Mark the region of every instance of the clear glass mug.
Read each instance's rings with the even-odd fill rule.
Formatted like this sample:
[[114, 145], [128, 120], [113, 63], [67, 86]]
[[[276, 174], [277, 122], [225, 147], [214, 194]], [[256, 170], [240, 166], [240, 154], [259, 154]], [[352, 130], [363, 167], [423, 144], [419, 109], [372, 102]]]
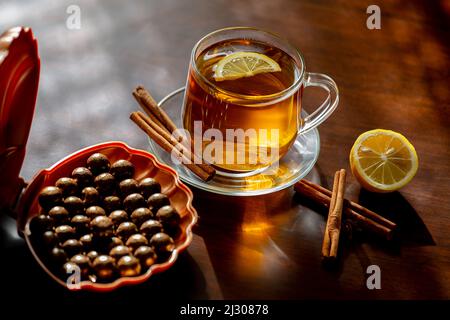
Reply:
[[[269, 32], [247, 27], [233, 27], [215, 31], [205, 36], [194, 46], [191, 56], [183, 105], [182, 116], [184, 129], [188, 131], [194, 142], [195, 152], [202, 155], [203, 159], [214, 166], [219, 174], [230, 176], [250, 176], [261, 172], [275, 163], [287, 153], [299, 134], [303, 134], [316, 127], [329, 117], [338, 105], [339, 97], [337, 85], [328, 75], [306, 72], [304, 59], [300, 52], [285, 40]], [[213, 74], [219, 60], [229, 54], [242, 51], [259, 52], [278, 60], [281, 71], [246, 77], [235, 80], [215, 81]], [[307, 87], [320, 87], [329, 94], [323, 103], [305, 118], [301, 119], [303, 89]]]

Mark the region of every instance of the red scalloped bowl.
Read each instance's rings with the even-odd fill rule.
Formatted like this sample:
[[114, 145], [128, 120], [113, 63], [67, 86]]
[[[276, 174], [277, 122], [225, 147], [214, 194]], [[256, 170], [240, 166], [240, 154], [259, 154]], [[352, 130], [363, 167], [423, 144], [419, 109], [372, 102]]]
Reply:
[[[192, 206], [193, 195], [191, 190], [181, 182], [175, 170], [157, 161], [155, 156], [145, 151], [134, 149], [121, 142], [106, 142], [82, 149], [68, 156], [47, 169], [42, 170], [37, 174], [26, 188], [19, 204], [18, 217], [18, 223], [19, 231], [23, 234], [32, 253], [43, 269], [58, 283], [72, 290], [110, 291], [125, 285], [139, 284], [149, 279], [152, 275], [166, 270], [174, 264], [180, 252], [186, 249], [191, 242], [193, 237], [192, 229], [198, 218], [196, 210]], [[164, 263], [156, 264], [149, 268], [146, 273], [136, 277], [121, 277], [111, 283], [96, 283], [89, 281], [82, 281], [78, 287], [68, 286], [47, 268], [34, 249], [30, 240], [28, 224], [30, 218], [39, 212], [38, 196], [41, 189], [54, 184], [59, 177], [70, 176], [73, 169], [79, 166], [84, 166], [88, 157], [94, 152], [100, 152], [108, 156], [111, 162], [121, 159], [130, 160], [136, 167], [135, 179], [139, 180], [145, 177], [151, 177], [155, 179], [161, 184], [162, 190], [169, 198], [171, 203], [181, 216], [180, 235], [175, 239], [175, 249], [168, 260]]]

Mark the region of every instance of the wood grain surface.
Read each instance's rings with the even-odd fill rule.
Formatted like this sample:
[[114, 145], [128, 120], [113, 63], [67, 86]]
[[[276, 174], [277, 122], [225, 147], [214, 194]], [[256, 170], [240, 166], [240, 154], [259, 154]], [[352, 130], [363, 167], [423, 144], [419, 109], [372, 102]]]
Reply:
[[[66, 8], [73, 1], [5, 1], [0, 3], [0, 30], [19, 25], [31, 25], [39, 42], [42, 65], [38, 102], [22, 174], [28, 180], [40, 169], [47, 167], [66, 155], [82, 147], [106, 140], [122, 140], [135, 147], [147, 148], [146, 137], [128, 119], [129, 113], [137, 108], [130, 93], [137, 84], [144, 84], [158, 100], [185, 83], [188, 60], [191, 48], [202, 35], [219, 28], [238, 25], [253, 26], [272, 31], [290, 40], [304, 54], [308, 71], [326, 73], [335, 79], [339, 87], [341, 100], [337, 111], [320, 127], [321, 151], [318, 162], [310, 177], [330, 188], [333, 173], [340, 168], [348, 169], [348, 154], [355, 139], [362, 132], [376, 128], [391, 129], [402, 133], [415, 145], [421, 165], [415, 179], [400, 192], [378, 195], [363, 191], [350, 174], [347, 180], [346, 196], [394, 220], [400, 227], [399, 239], [389, 244], [357, 232], [342, 242], [339, 267], [334, 271], [321, 266], [321, 244], [326, 221], [323, 211], [307, 208], [304, 201], [293, 193], [292, 188], [271, 195], [244, 199], [218, 196], [195, 190], [195, 205], [201, 218], [195, 231], [203, 240], [207, 253], [194, 255], [198, 262], [211, 265], [215, 272], [205, 272], [202, 281], [218, 281], [203, 295], [182, 285], [183, 296], [195, 298], [222, 297], [229, 299], [295, 299], [299, 298], [344, 299], [450, 299], [450, 96], [449, 81], [450, 59], [450, 1], [376, 1], [381, 9], [381, 30], [366, 29], [366, 9], [373, 1], [258, 0], [242, 1], [229, 0], [159, 1], [76, 1], [81, 9], [81, 30], [69, 30], [66, 26]], [[7, 272], [16, 277], [25, 277], [22, 288], [49, 281], [43, 272], [34, 270], [30, 275], [17, 274], [15, 266], [31, 261], [31, 255], [8, 230], [14, 224], [2, 222], [2, 237], [17, 244], [5, 246], [13, 261]], [[381, 268], [381, 290], [370, 290], [366, 287], [367, 267], [374, 264]], [[321, 94], [308, 89], [305, 93], [305, 108], [310, 111], [320, 100]], [[115, 297], [145, 294], [146, 288], [118, 290]], [[53, 288], [45, 294], [58, 295], [63, 288]], [[181, 266], [191, 265], [187, 257], [180, 260]], [[187, 267], [184, 277], [196, 272]], [[9, 292], [17, 292], [13, 283]], [[179, 267], [170, 273], [183, 272]]]

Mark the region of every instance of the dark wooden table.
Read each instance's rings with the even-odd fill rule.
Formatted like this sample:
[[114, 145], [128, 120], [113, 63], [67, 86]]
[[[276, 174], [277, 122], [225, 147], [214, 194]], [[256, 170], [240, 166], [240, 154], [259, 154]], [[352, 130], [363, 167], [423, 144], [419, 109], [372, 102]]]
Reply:
[[[155, 284], [118, 290], [107, 299], [123, 300], [135, 296], [147, 296], [164, 285], [178, 283], [178, 296], [187, 298], [274, 299], [316, 298], [321, 299], [450, 299], [450, 110], [449, 72], [450, 68], [450, 7], [447, 1], [378, 1], [381, 11], [381, 30], [366, 29], [366, 9], [371, 1], [304, 1], [286, 0], [218, 1], [214, 0], [178, 1], [76, 1], [81, 9], [81, 30], [66, 29], [66, 8], [71, 3], [48, 1], [6, 1], [0, 3], [0, 29], [18, 25], [31, 25], [39, 41], [42, 69], [38, 102], [22, 174], [27, 180], [40, 169], [49, 166], [64, 156], [82, 147], [106, 140], [122, 140], [135, 147], [147, 148], [146, 138], [128, 119], [128, 114], [136, 108], [130, 93], [134, 86], [143, 83], [159, 99], [172, 90], [184, 85], [190, 49], [202, 35], [221, 27], [237, 25], [255, 26], [278, 33], [289, 39], [304, 53], [308, 70], [326, 73], [336, 79], [342, 99], [336, 113], [320, 127], [321, 153], [313, 174], [324, 186], [330, 186], [332, 173], [339, 168], [348, 168], [348, 154], [355, 138], [362, 132], [376, 127], [400, 131], [416, 146], [421, 165], [415, 179], [399, 193], [378, 195], [363, 191], [352, 177], [348, 178], [347, 196], [395, 220], [401, 227], [398, 241], [387, 243], [359, 234], [343, 242], [339, 268], [333, 271], [325, 270], [320, 264], [320, 250], [325, 222], [323, 212], [307, 209], [291, 189], [264, 197], [242, 198], [220, 197], [195, 190], [195, 204], [201, 219], [195, 231], [198, 236], [189, 253], [184, 255], [169, 274], [154, 277]], [[2, 217], [2, 252], [12, 261], [2, 267], [2, 287], [8, 291], [11, 298], [36, 296], [43, 286], [50, 297], [71, 297], [64, 290], [49, 283], [50, 279], [36, 266], [21, 239], [14, 237], [14, 221]], [[367, 267], [374, 264], [381, 268], [381, 290], [370, 290], [366, 288]], [[258, 232], [243, 232], [243, 226], [265, 221], [267, 228]], [[317, 104], [317, 98], [314, 92], [307, 92], [305, 107]]]

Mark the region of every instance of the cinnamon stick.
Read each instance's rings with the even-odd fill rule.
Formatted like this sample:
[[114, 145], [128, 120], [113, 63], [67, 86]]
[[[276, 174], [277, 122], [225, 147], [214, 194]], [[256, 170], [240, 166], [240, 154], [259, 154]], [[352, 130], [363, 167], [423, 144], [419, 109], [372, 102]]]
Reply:
[[343, 203], [345, 192], [345, 186], [346, 172], [344, 168], [339, 171], [339, 181], [338, 192], [336, 200], [335, 206], [331, 215], [329, 230], [331, 240], [330, 257], [336, 258], [337, 256], [338, 246], [341, 227], [342, 223], [342, 219]]
[[208, 165], [202, 163], [202, 160], [193, 152], [185, 147], [184, 144], [178, 141], [170, 134], [165, 130], [158, 125], [153, 119], [146, 116], [138, 111], [138, 113], [143, 120], [150, 126], [167, 141], [173, 145], [173, 146], [178, 148], [186, 157], [186, 158], [190, 159], [191, 163], [198, 165], [201, 169], [208, 173], [208, 175], [215, 175], [215, 169]]
[[333, 188], [329, 211], [322, 249], [322, 254], [324, 258], [336, 258], [337, 256], [339, 241], [340, 232], [341, 228], [342, 216], [343, 202], [345, 190], [345, 181], [346, 173], [343, 168], [335, 173]]
[[155, 117], [155, 121], [160, 123], [162, 127], [166, 128], [169, 133], [173, 133], [177, 128], [173, 122], [163, 109], [158, 106], [156, 102], [147, 90], [143, 86], [139, 86], [135, 88], [132, 94], [147, 114], [151, 116]]
[[[354, 210], [348, 205], [349, 201], [344, 201], [344, 214], [346, 218], [354, 221], [357, 225], [363, 229], [374, 233], [388, 240], [392, 239], [393, 231], [394, 230], [373, 220], [368, 217], [361, 214], [358, 210]], [[311, 187], [311, 185], [315, 185], [314, 183], [310, 183], [306, 184], [306, 180], [300, 180], [294, 187], [296, 192], [309, 199], [325, 207], [329, 208], [330, 204], [331, 198], [328, 194], [323, 193], [319, 190], [315, 188]], [[322, 188], [328, 191], [331, 196], [331, 193], [327, 188]], [[372, 213], [377, 216], [379, 216], [375, 213]]]
[[328, 227], [331, 214], [333, 211], [336, 204], [337, 193], [338, 189], [339, 181], [339, 172], [336, 172], [334, 177], [333, 184], [333, 190], [330, 201], [329, 210], [327, 218], [327, 222], [324, 234], [324, 237], [322, 247], [322, 256], [325, 257], [329, 257], [330, 252], [331, 242], [330, 234], [328, 230]]
[[[208, 181], [215, 175], [216, 171], [213, 167], [203, 162], [201, 158], [192, 151], [192, 141], [186, 139], [182, 136], [176, 138], [172, 135], [177, 129], [176, 125], [163, 109], [159, 106], [148, 91], [142, 86], [137, 86], [133, 92], [133, 96], [148, 116], [148, 117], [141, 113], [140, 118], [146, 121], [146, 123], [164, 139], [175, 147], [181, 152], [185, 154], [186, 158], [190, 159], [191, 162], [207, 173], [208, 177]], [[186, 146], [190, 146], [191, 148], [186, 148]]]
[[130, 115], [130, 119], [134, 122], [154, 141], [159, 145], [167, 152], [174, 153], [179, 160], [190, 170], [204, 181], [208, 181], [214, 176], [203, 170], [200, 166], [193, 163], [191, 158], [188, 158], [182, 151], [182, 145], [178, 141], [176, 145], [174, 145], [170, 141], [160, 134], [160, 131], [155, 130], [155, 128], [149, 125], [143, 116], [143, 114], [139, 112], [134, 112]]
[[[358, 212], [359, 214], [368, 218], [379, 224], [384, 226], [391, 230], [395, 229], [397, 225], [393, 222], [364, 207], [361, 205], [347, 199], [344, 199], [344, 207], [349, 208], [355, 212]], [[331, 191], [321, 186], [304, 179], [302, 179], [301, 182], [309, 186], [314, 189], [315, 189], [329, 197], [331, 197]]]
[[[144, 117], [150, 125], [149, 119], [153, 121], [156, 126], [152, 126], [161, 134], [163, 134], [167, 141], [171, 141], [178, 140], [173, 137], [173, 133], [178, 129], [169, 116], [165, 112], [156, 102], [148, 91], [142, 86], [137, 86], [132, 94], [139, 104], [149, 117]], [[183, 143], [183, 149], [184, 153], [188, 149], [184, 146], [190, 146], [192, 156], [191, 158], [194, 163], [200, 167], [210, 175], [215, 176], [215, 169], [211, 166], [204, 163], [200, 157], [193, 152], [192, 141], [183, 139], [183, 136], [179, 136], [178, 141]], [[167, 137], [171, 135], [171, 138]]]

